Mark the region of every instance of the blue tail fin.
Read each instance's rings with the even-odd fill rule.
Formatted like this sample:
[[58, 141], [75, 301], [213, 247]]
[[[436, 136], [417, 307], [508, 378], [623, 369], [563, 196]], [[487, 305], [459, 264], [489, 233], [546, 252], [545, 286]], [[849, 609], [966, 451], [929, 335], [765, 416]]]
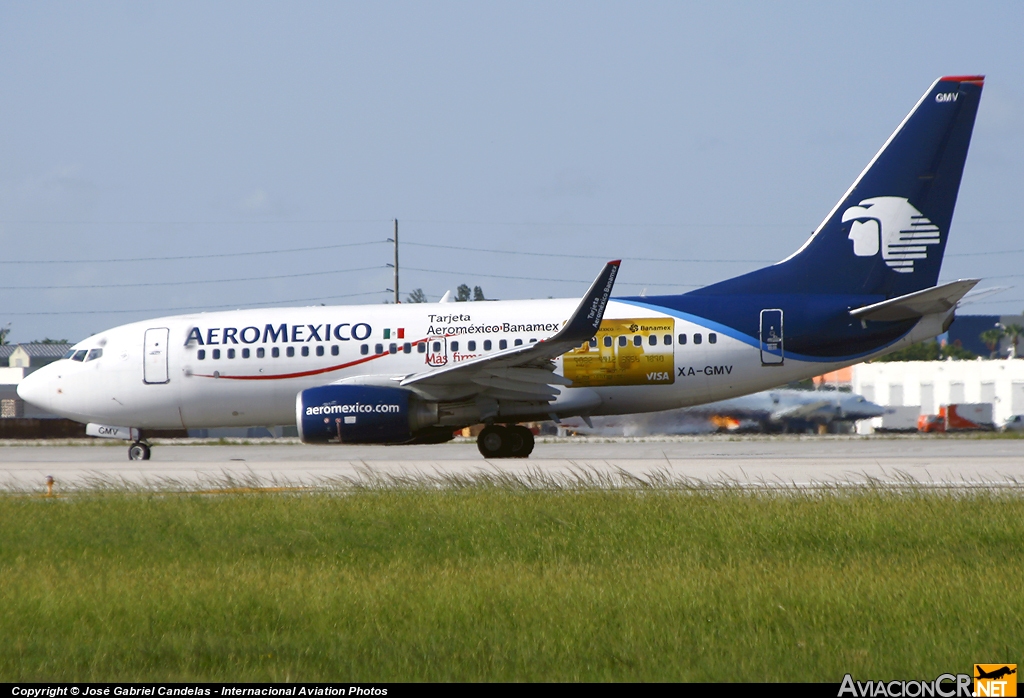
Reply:
[[937, 281], [984, 81], [984, 76], [941, 77], [933, 84], [803, 246], [795, 254], [778, 264], [702, 289], [704, 293], [758, 292], [866, 294], [894, 297], [933, 286]]

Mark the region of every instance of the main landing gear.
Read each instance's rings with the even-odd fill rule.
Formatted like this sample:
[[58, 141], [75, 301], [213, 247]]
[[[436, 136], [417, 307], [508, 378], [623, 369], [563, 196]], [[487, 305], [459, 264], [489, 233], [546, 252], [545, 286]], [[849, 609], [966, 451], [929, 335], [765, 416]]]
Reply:
[[535, 445], [534, 434], [527, 428], [520, 425], [505, 426], [499, 425], [488, 425], [480, 433], [477, 439], [478, 450], [487, 459], [508, 458], [525, 458], [529, 456]]
[[128, 454], [130, 460], [149, 460], [151, 453], [150, 445], [140, 441], [135, 441], [129, 448]]

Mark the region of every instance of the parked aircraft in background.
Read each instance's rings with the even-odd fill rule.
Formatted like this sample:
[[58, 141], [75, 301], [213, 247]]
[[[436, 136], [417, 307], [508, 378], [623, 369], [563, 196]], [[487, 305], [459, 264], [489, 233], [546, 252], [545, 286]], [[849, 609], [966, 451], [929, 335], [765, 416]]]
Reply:
[[306, 442], [401, 444], [446, 441], [455, 429], [484, 422], [477, 444], [484, 457], [525, 457], [533, 448], [533, 436], [519, 422], [657, 411], [701, 404], [768, 389], [879, 356], [942, 333], [951, 324], [957, 303], [978, 281], [964, 280], [936, 286], [983, 84], [981, 75], [938, 78], [800, 249], [782, 262], [681, 295], [610, 298], [619, 262], [608, 263], [583, 299], [244, 310], [174, 316], [121, 326], [81, 341], [62, 359], [35, 372], [18, 385], [21, 398], [44, 409], [88, 424], [87, 434], [132, 440], [130, 458], [149, 458], [146, 429], [295, 425]]
[[853, 393], [828, 390], [799, 390], [782, 388], [696, 406], [659, 412], [591, 418], [591, 427], [579, 418], [564, 420], [561, 425], [578, 433], [589, 434], [636, 436], [705, 433], [716, 431], [732, 431], [798, 433], [830, 426], [838, 422], [850, 423], [883, 415], [888, 409]]

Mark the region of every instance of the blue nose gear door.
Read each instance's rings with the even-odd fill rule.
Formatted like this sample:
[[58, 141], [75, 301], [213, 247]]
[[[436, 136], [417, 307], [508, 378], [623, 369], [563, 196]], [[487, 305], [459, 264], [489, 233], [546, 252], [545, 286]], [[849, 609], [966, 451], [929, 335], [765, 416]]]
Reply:
[[774, 365], [782, 365], [784, 361], [783, 311], [779, 309], [763, 309], [760, 314], [760, 346], [761, 362], [763, 366]]

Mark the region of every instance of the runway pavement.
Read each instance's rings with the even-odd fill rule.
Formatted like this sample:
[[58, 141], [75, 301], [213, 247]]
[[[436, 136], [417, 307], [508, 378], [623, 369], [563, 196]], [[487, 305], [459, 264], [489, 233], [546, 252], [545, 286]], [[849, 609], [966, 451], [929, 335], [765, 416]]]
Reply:
[[150, 461], [128, 461], [126, 443], [93, 442], [88, 445], [0, 445], [0, 489], [43, 490], [46, 477], [51, 475], [64, 491], [98, 483], [188, 487], [222, 486], [240, 482], [252, 485], [319, 485], [380, 476], [430, 479], [481, 474], [505, 474], [540, 483], [545, 476], [621, 479], [623, 474], [648, 479], [719, 483], [728, 482], [754, 486], [881, 483], [903, 483], [911, 480], [928, 485], [992, 485], [1024, 488], [1024, 439], [928, 437], [879, 438], [851, 437], [718, 437], [713, 436], [634, 439], [586, 439], [538, 443], [530, 459], [484, 461], [472, 441], [425, 446], [311, 446], [293, 443], [237, 444], [218, 445], [190, 443], [156, 444]]

